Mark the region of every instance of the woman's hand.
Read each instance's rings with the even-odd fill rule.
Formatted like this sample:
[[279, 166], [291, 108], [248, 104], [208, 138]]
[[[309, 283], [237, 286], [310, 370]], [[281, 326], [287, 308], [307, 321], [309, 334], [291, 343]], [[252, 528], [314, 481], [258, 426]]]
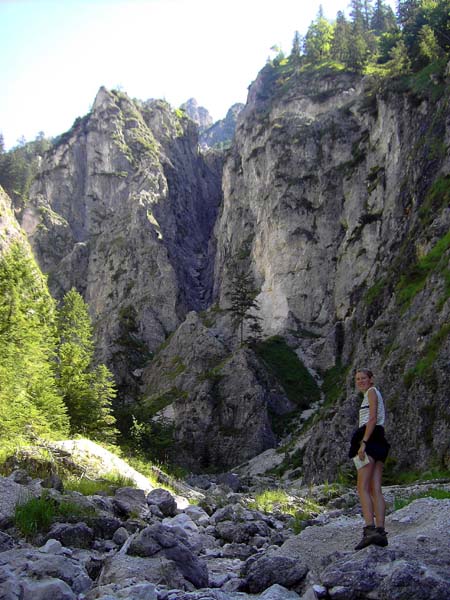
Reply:
[[359, 448], [358, 453], [358, 457], [361, 459], [359, 460], [364, 460], [366, 452], [366, 447], [365, 443], [362, 442]]

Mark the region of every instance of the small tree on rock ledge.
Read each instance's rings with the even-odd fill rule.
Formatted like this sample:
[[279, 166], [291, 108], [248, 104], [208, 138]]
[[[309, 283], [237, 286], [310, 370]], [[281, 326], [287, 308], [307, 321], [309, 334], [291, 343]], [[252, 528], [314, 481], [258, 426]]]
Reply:
[[248, 271], [244, 271], [240, 265], [238, 260], [233, 260], [230, 267], [230, 279], [231, 289], [228, 294], [231, 301], [230, 311], [235, 329], [240, 331], [240, 342], [244, 343], [244, 323], [247, 322], [251, 333], [248, 341], [255, 342], [259, 341], [262, 329], [260, 323], [261, 318], [254, 312], [259, 311], [259, 305], [256, 299], [258, 291], [255, 287], [252, 274]]

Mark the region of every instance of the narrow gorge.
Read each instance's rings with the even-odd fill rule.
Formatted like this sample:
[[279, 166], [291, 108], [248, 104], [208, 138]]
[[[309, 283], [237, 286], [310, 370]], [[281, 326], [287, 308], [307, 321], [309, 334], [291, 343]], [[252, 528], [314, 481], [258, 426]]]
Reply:
[[[391, 469], [449, 467], [448, 411], [449, 343], [449, 249], [450, 145], [449, 67], [421, 82], [412, 78], [407, 88], [326, 66], [308, 71], [266, 64], [250, 88], [247, 104], [239, 113], [234, 139], [229, 150], [200, 149], [198, 126], [181, 110], [173, 110], [165, 101], [132, 101], [125, 93], [100, 88], [90, 113], [76, 121], [45, 156], [30, 189], [29, 202], [15, 212], [54, 295], [58, 299], [74, 286], [82, 293], [91, 310], [99, 358], [115, 372], [120, 402], [131, 410], [137, 402], [141, 417], [170, 424], [176, 462], [193, 471], [230, 469], [267, 451], [267, 467], [286, 475], [295, 470], [306, 482], [335, 479], [347, 462], [347, 440], [356, 418], [357, 399], [353, 390], [353, 368], [370, 364], [387, 401], [389, 434], [393, 442]], [[229, 310], [235, 269], [254, 283], [263, 342], [241, 345]], [[294, 395], [267, 356], [276, 347], [304, 371]]]

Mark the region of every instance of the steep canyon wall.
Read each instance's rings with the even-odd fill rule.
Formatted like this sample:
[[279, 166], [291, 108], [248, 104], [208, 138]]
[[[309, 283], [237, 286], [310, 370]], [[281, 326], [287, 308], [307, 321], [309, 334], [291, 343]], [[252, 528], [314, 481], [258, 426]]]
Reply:
[[215, 230], [218, 238], [215, 289], [222, 305], [227, 305], [230, 259], [238, 259], [254, 275], [266, 334], [282, 334], [292, 337], [300, 357], [323, 378], [340, 370], [341, 399], [322, 411], [322, 419], [310, 429], [304, 449], [303, 472], [307, 478], [336, 476], [338, 465], [346, 463], [347, 439], [355, 420], [358, 402], [353, 393], [352, 368], [368, 364], [378, 375], [377, 381], [386, 395], [389, 414], [388, 428], [393, 441], [393, 456], [398, 468], [414, 468], [449, 461], [449, 396], [446, 382], [449, 375], [449, 230], [450, 136], [448, 78], [429, 82], [425, 90], [387, 88], [372, 80], [340, 72], [290, 73], [288, 77], [267, 65], [250, 89], [249, 99], [237, 129], [235, 143], [223, 169], [224, 205]]
[[[251, 348], [240, 349], [226, 313], [231, 287], [230, 264], [237, 263], [254, 277], [265, 336], [282, 335], [323, 386], [324, 404], [314, 420], [297, 432], [301, 443], [301, 472], [306, 480], [333, 478], [346, 460], [347, 440], [356, 419], [358, 400], [353, 392], [352, 369], [361, 364], [372, 366], [386, 399], [389, 415], [388, 426], [397, 468], [422, 468], [449, 463], [449, 420], [447, 382], [449, 378], [449, 274], [450, 122], [448, 73], [420, 88], [393, 81], [389, 86], [360, 76], [328, 69], [306, 72], [267, 65], [251, 86], [247, 104], [239, 116], [234, 143], [225, 155], [198, 152], [198, 132], [193, 122], [161, 101], [140, 102], [101, 88], [90, 114], [79, 120], [46, 157], [20, 221], [57, 298], [75, 284], [91, 306], [101, 358], [109, 362], [130, 400], [142, 392], [153, 408], [164, 401], [163, 413], [175, 424], [175, 444], [186, 455], [181, 462], [193, 469], [231, 467], [277, 443], [270, 417], [293, 409], [282, 388]], [[153, 360], [146, 364], [146, 352], [155, 350], [175, 331]]]
[[124, 390], [133, 385], [132, 371], [144, 363], [149, 351], [155, 350], [183, 319], [188, 310], [200, 310], [209, 304], [211, 298], [214, 255], [212, 231], [221, 197], [221, 158], [212, 152], [206, 155], [199, 153], [197, 127], [182, 113], [173, 111], [166, 102], [158, 101], [139, 102], [130, 100], [125, 94], [100, 88], [91, 113], [76, 122], [71, 130], [62, 136], [54, 149], [47, 155], [31, 190], [31, 200], [20, 218], [42, 268], [49, 276], [49, 284], [53, 294], [59, 298], [73, 286], [82, 292], [91, 309], [100, 357], [111, 364]]

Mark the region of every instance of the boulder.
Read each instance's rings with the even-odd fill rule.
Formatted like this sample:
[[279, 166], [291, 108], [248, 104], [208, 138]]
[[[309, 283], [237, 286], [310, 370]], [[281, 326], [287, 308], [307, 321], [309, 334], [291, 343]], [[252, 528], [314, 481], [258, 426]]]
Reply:
[[122, 523], [119, 519], [111, 516], [104, 515], [102, 516], [94, 517], [90, 519], [90, 524], [94, 532], [95, 538], [113, 539], [114, 533], [121, 527]]
[[46, 541], [52, 539], [59, 540], [65, 547], [84, 548], [90, 548], [94, 540], [94, 534], [93, 529], [89, 527], [83, 521], [75, 524], [65, 523], [58, 523], [52, 526], [45, 539]]
[[140, 516], [146, 512], [147, 507], [145, 493], [143, 490], [130, 487], [125, 487], [117, 489], [113, 500], [113, 506], [116, 513], [119, 517], [127, 518], [131, 516]]
[[15, 543], [14, 539], [10, 536], [4, 532], [0, 531], [0, 552], [4, 551], [9, 550], [14, 547]]
[[40, 496], [40, 492], [34, 488], [17, 483], [11, 479], [0, 476], [0, 513], [3, 518], [8, 518], [14, 515], [15, 508], [18, 503], [23, 503], [27, 501], [27, 499]]
[[296, 592], [289, 590], [282, 586], [278, 584], [274, 584], [265, 590], [260, 596], [259, 600], [300, 600], [300, 596]]
[[196, 587], [206, 587], [208, 580], [208, 574], [206, 564], [193, 553], [186, 539], [181, 538], [175, 534], [173, 530], [161, 524], [157, 524], [146, 528], [137, 534], [130, 544], [127, 550], [128, 554], [133, 556], [150, 557], [162, 555], [167, 559], [173, 562], [184, 578], [189, 581]]
[[125, 527], [119, 527], [114, 533], [112, 539], [114, 543], [120, 546], [121, 546], [126, 542], [129, 537], [129, 534]]
[[117, 584], [110, 584], [98, 587], [85, 595], [85, 600], [110, 600], [113, 598], [119, 600], [157, 600], [158, 598], [157, 590], [155, 585], [151, 583], [146, 582], [144, 583], [131, 584], [126, 583], [123, 587]]
[[76, 595], [66, 583], [58, 579], [51, 578], [40, 581], [30, 580], [25, 580], [21, 585], [22, 589], [21, 600], [76, 600]]
[[167, 517], [174, 517], [177, 513], [177, 505], [176, 500], [171, 493], [166, 490], [161, 488], [157, 488], [150, 491], [146, 498], [148, 505], [156, 505], [162, 514]]
[[308, 568], [305, 564], [298, 560], [287, 556], [272, 556], [268, 555], [260, 558], [251, 557], [243, 570], [246, 575], [246, 585], [250, 593], [258, 593], [262, 592], [274, 584], [279, 584], [287, 588], [298, 588], [308, 572]]
[[194, 505], [190, 505], [183, 511], [189, 516], [192, 521], [198, 525], [203, 526], [207, 526], [209, 523], [209, 517], [205, 510], [198, 506]]
[[[81, 593], [87, 591], [92, 585], [92, 580], [82, 562], [64, 554], [54, 554], [28, 547], [29, 548], [17, 548], [0, 553], [0, 573], [1, 589], [5, 596], [0, 596], [3, 599], [13, 600], [27, 598], [28, 600], [45, 599], [75, 600], [75, 593]], [[41, 585], [34, 585], [39, 581]]]
[[174, 589], [189, 590], [195, 589], [192, 583], [185, 579], [175, 562], [162, 555], [158, 555], [152, 558], [136, 556], [131, 556], [127, 554], [118, 553], [106, 559], [97, 583], [100, 588], [109, 584], [114, 584], [118, 587], [124, 587], [131, 584], [149, 582], [149, 583], [162, 582], [170, 588]]

